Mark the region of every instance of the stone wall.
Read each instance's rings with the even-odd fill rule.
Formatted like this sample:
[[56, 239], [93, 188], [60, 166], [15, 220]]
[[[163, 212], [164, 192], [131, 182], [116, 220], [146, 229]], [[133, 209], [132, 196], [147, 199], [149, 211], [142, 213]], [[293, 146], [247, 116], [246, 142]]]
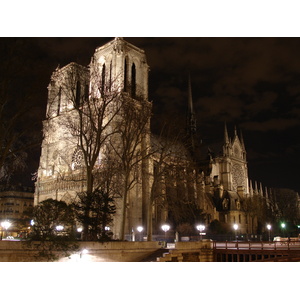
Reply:
[[[109, 242], [105, 243], [93, 242], [78, 242], [79, 249], [71, 253], [67, 257], [61, 252], [57, 252], [53, 251], [54, 254], [60, 257], [57, 261], [62, 262], [140, 262], [162, 247], [162, 245], [158, 242]], [[200, 241], [198, 242], [180, 242], [171, 244], [171, 249], [165, 249], [170, 255], [156, 261], [212, 261], [213, 257], [212, 247], [210, 242]], [[34, 241], [30, 248], [26, 242], [16, 241], [0, 241], [0, 262], [24, 262], [47, 261], [46, 256], [39, 256], [39, 252], [34, 248], [40, 244]]]

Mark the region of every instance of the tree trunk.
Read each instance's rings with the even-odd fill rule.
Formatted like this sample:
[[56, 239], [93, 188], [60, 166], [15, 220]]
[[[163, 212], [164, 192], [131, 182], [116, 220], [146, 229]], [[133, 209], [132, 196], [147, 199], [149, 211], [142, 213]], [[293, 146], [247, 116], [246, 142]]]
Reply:
[[125, 227], [126, 223], [127, 209], [128, 189], [128, 177], [127, 175], [125, 176], [124, 189], [123, 203], [122, 212], [122, 219], [121, 226], [120, 239], [123, 240], [125, 239]]

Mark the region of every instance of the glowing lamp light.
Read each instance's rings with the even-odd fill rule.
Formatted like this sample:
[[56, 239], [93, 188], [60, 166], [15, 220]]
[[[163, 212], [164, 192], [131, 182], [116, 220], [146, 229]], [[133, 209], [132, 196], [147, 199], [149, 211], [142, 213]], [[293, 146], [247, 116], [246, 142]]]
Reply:
[[161, 225], [163, 226], [161, 227], [164, 232], [166, 233], [170, 228], [170, 226], [166, 224], [163, 224], [165, 225]]
[[234, 230], [237, 230], [238, 228], [238, 224], [234, 224], [233, 226]]
[[57, 225], [59, 226], [56, 226], [56, 230], [59, 231], [61, 231], [65, 228], [61, 225]]
[[270, 233], [272, 226], [270, 224], [266, 224], [268, 225], [266, 226], [269, 232], [269, 241], [271, 241], [271, 237]]
[[81, 233], [83, 229], [84, 228], [81, 227], [77, 228], [77, 232]]
[[197, 227], [197, 231], [198, 229], [201, 233], [205, 228], [205, 226], [203, 225], [197, 225], [196, 229]]
[[6, 221], [1, 222], [1, 227], [5, 228], [6, 231], [11, 225], [11, 223], [10, 222], [6, 220]]
[[205, 226], [201, 224], [196, 226], [197, 230], [199, 230], [200, 238], [201, 241], [202, 239], [202, 232], [205, 228]]
[[143, 230], [143, 227], [142, 226], [138, 226], [137, 229], [137, 230], [140, 234]]

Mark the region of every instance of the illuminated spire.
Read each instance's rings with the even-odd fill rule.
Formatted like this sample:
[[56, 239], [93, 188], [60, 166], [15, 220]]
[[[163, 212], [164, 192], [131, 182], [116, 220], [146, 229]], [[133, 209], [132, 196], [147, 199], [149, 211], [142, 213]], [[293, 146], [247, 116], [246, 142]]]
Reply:
[[253, 196], [253, 189], [252, 180], [250, 180], [249, 188], [249, 192], [251, 197]]
[[234, 131], [234, 135], [237, 136], [237, 129], [235, 124]]
[[255, 186], [254, 190], [255, 194], [258, 194], [258, 188], [257, 181], [255, 181]]
[[190, 75], [189, 73], [188, 84], [188, 121], [187, 119], [188, 125], [187, 123], [189, 134], [192, 135], [196, 133], [196, 121], [194, 109], [193, 104], [192, 95], [191, 80]]
[[260, 188], [259, 193], [263, 198], [263, 189], [261, 181], [260, 183]]
[[229, 143], [229, 139], [228, 134], [226, 121], [224, 124], [224, 143], [227, 144]]
[[266, 199], [269, 199], [268, 192], [268, 190], [266, 186], [265, 189], [265, 195]]
[[243, 136], [241, 129], [240, 131], [240, 138], [241, 144], [244, 150], [245, 150], [245, 148]]

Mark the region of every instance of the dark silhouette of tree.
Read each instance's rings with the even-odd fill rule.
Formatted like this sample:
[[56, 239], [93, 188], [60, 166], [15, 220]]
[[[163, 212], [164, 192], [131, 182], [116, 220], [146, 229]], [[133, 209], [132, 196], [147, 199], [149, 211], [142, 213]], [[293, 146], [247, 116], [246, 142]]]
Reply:
[[276, 189], [272, 189], [272, 194], [276, 204], [276, 206], [278, 210], [278, 217], [282, 220], [284, 220], [293, 224], [298, 224], [300, 217], [299, 212], [300, 214], [299, 207], [299, 197], [298, 193], [290, 189], [282, 188], [278, 188]]
[[84, 239], [87, 240], [98, 241], [96, 240], [105, 241], [111, 239], [111, 233], [108, 228], [111, 224], [113, 220], [113, 216], [116, 212], [116, 208], [114, 203], [114, 199], [110, 197], [107, 193], [97, 189], [91, 193], [86, 192], [78, 193], [78, 198], [72, 203], [76, 219], [80, 224], [84, 225], [87, 230], [86, 234], [84, 235]]
[[32, 219], [34, 223], [32, 227], [31, 239], [38, 240], [49, 240], [56, 239], [59, 235], [59, 231], [56, 226], [63, 226], [63, 230], [64, 236], [70, 238], [74, 237], [73, 228], [75, 224], [74, 214], [71, 206], [63, 201], [59, 201], [50, 199], [44, 201], [33, 207], [32, 212]]
[[56, 261], [61, 253], [65, 256], [69, 256], [79, 249], [78, 245], [75, 239], [75, 235], [74, 230], [75, 220], [72, 206], [67, 204], [63, 201], [59, 201], [51, 199], [48, 199], [33, 207], [31, 211], [27, 211], [25, 215], [32, 217], [33, 223], [30, 235], [28, 241], [24, 244], [26, 248], [32, 248], [38, 251], [36, 258], [39, 261]]
[[1, 40], [0, 49], [1, 60], [0, 69], [0, 180], [10, 180], [12, 175], [18, 170], [23, 170], [26, 166], [27, 152], [40, 144], [41, 136], [37, 130], [37, 122], [32, 117], [36, 110], [36, 104], [33, 100], [35, 91], [34, 86], [34, 72], [30, 74], [33, 70], [28, 68], [29, 63], [20, 54], [20, 48], [24, 50], [28, 50], [28, 46], [24, 39], [5, 38]]

